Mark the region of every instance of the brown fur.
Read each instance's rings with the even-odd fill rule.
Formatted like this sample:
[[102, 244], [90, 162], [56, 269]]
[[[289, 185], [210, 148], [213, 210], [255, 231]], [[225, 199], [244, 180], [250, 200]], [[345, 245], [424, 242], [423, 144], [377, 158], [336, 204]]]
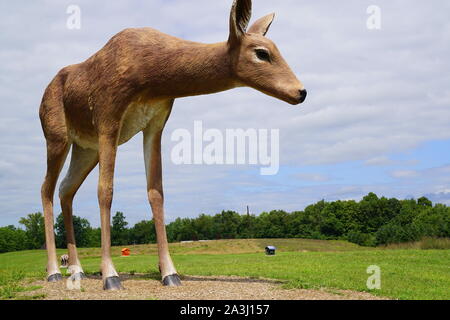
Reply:
[[[57, 179], [69, 149], [73, 145], [71, 165], [69, 171], [60, 188], [60, 197], [68, 239], [69, 263], [76, 272], [82, 272], [77, 256], [72, 223], [72, 202], [76, 192], [90, 171], [99, 163], [100, 174], [98, 188], [98, 196], [101, 215], [102, 241], [102, 271], [104, 282], [108, 278], [117, 276], [110, 255], [110, 209], [112, 200], [115, 157], [118, 145], [124, 143], [141, 130], [144, 134], [144, 148], [148, 186], [148, 196], [154, 216], [157, 234], [162, 278], [176, 274], [168, 249], [164, 220], [161, 168], [161, 137], [164, 126], [170, 114], [174, 99], [182, 97], [214, 93], [240, 86], [249, 86], [295, 105], [302, 102], [303, 85], [296, 78], [272, 41], [264, 37], [273, 19], [273, 13], [259, 20], [246, 32], [251, 10], [251, 0], [235, 0], [230, 14], [230, 34], [229, 41], [215, 44], [204, 44], [183, 40], [160, 32], [151, 28], [127, 29], [117, 34], [99, 51], [84, 62], [63, 68], [46, 88], [40, 109], [40, 117], [47, 144], [47, 174], [41, 190], [45, 217], [48, 258], [47, 270], [49, 275], [60, 273], [57, 265], [53, 231], [53, 195]], [[257, 49], [266, 50], [270, 55], [270, 62], [259, 59], [255, 53]]]

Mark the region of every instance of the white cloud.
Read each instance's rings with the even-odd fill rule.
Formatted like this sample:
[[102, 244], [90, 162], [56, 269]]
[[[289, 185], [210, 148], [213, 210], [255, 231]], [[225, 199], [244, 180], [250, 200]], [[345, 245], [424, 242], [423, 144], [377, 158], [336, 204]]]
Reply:
[[375, 157], [364, 161], [364, 164], [368, 166], [382, 166], [380, 167], [387, 166], [402, 166], [404, 167], [417, 165], [421, 162], [420, 161], [415, 159], [401, 160], [393, 160], [386, 156], [378, 156], [380, 157]]
[[322, 174], [306, 173], [303, 173], [295, 175], [295, 177], [301, 180], [313, 182], [325, 182], [330, 180], [330, 177], [327, 176]]
[[413, 178], [418, 176], [418, 174], [416, 171], [410, 170], [400, 170], [396, 171], [394, 171], [390, 174], [394, 177], [397, 178]]
[[379, 156], [381, 157], [377, 157], [369, 159], [364, 162], [366, 165], [373, 166], [383, 166], [390, 165], [394, 163], [392, 160], [385, 156]]

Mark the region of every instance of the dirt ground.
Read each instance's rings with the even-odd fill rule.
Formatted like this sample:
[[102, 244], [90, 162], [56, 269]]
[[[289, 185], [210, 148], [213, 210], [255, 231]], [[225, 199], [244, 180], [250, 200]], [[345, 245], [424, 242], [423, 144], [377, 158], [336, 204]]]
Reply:
[[163, 287], [160, 281], [146, 278], [142, 275], [121, 275], [122, 283], [126, 290], [119, 291], [106, 291], [102, 290], [101, 276], [91, 276], [81, 281], [81, 288], [69, 290], [68, 287], [75, 287], [73, 282], [67, 283], [68, 278], [56, 283], [49, 283], [43, 280], [33, 282], [31, 285], [43, 287], [25, 294], [31, 296], [44, 294], [46, 300], [375, 300], [382, 299], [368, 293], [330, 289], [313, 290], [295, 289], [283, 289], [281, 281], [230, 277], [187, 276], [182, 278], [182, 287]]

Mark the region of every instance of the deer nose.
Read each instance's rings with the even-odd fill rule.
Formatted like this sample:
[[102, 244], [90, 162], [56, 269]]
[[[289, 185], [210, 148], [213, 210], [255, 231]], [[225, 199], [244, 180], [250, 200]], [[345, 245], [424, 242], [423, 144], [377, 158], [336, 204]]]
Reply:
[[305, 100], [307, 96], [307, 90], [303, 89], [299, 91], [300, 94], [299, 103], [303, 103]]

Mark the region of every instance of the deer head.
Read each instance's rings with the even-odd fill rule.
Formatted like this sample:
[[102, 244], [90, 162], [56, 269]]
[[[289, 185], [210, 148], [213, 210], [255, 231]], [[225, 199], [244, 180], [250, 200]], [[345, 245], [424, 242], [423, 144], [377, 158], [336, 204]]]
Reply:
[[307, 93], [303, 85], [294, 74], [282, 56], [274, 42], [265, 37], [274, 18], [275, 14], [270, 14], [258, 20], [247, 30], [251, 15], [252, 0], [234, 0], [230, 16], [230, 33], [228, 42], [228, 46], [233, 68], [234, 75], [240, 83], [260, 91], [266, 94], [295, 105], [299, 104], [305, 101]]

